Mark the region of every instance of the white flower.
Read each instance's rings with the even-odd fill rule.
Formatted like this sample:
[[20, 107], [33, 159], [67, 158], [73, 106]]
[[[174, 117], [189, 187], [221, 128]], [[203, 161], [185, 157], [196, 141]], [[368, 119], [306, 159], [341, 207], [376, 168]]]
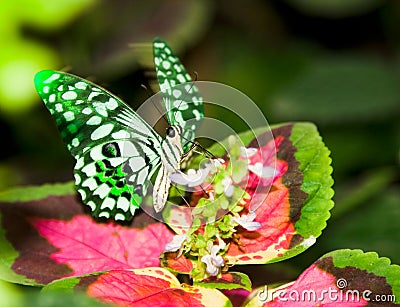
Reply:
[[219, 252], [219, 247], [215, 244], [211, 249], [210, 254], [204, 255], [201, 259], [202, 262], [206, 264], [206, 271], [210, 276], [214, 276], [218, 275], [220, 267], [224, 266], [224, 261], [222, 257], [223, 256], [217, 255], [218, 250]]
[[186, 174], [180, 171], [169, 175], [170, 178], [174, 183], [182, 185], [186, 185], [189, 187], [193, 187], [201, 185], [204, 181], [208, 175], [211, 169], [210, 165], [206, 164], [205, 167], [198, 170], [193, 169], [189, 169]]
[[252, 231], [259, 229], [262, 225], [258, 222], [253, 221], [256, 217], [256, 212], [254, 211], [250, 211], [249, 214], [240, 216], [240, 217], [235, 216], [233, 217], [233, 221], [237, 223], [241, 226], [247, 230]]
[[201, 185], [205, 180], [211, 171], [213, 171], [217, 168], [221, 167], [225, 161], [219, 157], [214, 159], [210, 159], [204, 166], [197, 170], [193, 169], [189, 169], [186, 174], [180, 171], [169, 175], [170, 180], [173, 182], [180, 185], [185, 185], [191, 188]]
[[227, 197], [231, 197], [233, 195], [234, 191], [233, 181], [232, 181], [231, 177], [227, 176], [221, 182], [224, 187], [224, 192]]
[[225, 162], [224, 159], [220, 158], [213, 158], [209, 160], [209, 162], [214, 168], [218, 168], [222, 166]]
[[274, 169], [273, 167], [267, 166], [263, 166], [261, 162], [258, 162], [253, 165], [248, 165], [248, 169], [252, 172], [258, 176], [262, 178], [269, 178], [274, 177], [274, 176], [279, 174], [279, 171]]
[[201, 259], [202, 262], [206, 264], [206, 271], [210, 276], [214, 276], [218, 275], [220, 268], [224, 265], [224, 261], [221, 255], [217, 255], [218, 252], [226, 247], [226, 245], [224, 241], [217, 235], [218, 240], [219, 244], [217, 245], [213, 245], [208, 249], [210, 253], [211, 254], [204, 255]]
[[240, 149], [241, 153], [241, 157], [246, 158], [246, 159], [252, 156], [257, 153], [258, 149], [256, 148], [247, 148], [243, 146], [241, 146]]
[[166, 244], [165, 247], [165, 251], [170, 252], [174, 252], [179, 250], [182, 246], [185, 240], [189, 239], [188, 238], [186, 234], [182, 234], [184, 235], [175, 235], [172, 240], [172, 241]]

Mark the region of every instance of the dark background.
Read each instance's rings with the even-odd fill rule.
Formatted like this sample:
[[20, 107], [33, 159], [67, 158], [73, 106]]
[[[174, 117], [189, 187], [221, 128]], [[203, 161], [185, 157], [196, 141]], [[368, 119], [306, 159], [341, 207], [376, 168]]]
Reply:
[[[295, 278], [303, 270], [326, 252], [342, 248], [358, 248], [391, 258], [394, 263], [400, 264], [399, 225], [400, 210], [399, 170], [400, 126], [400, 2], [379, 0], [342, 0], [210, 1], [200, 0], [178, 1], [47, 1], [25, 0], [23, 5], [0, 3], [0, 129], [1, 133], [0, 190], [13, 186], [72, 180], [73, 161], [62, 142], [53, 120], [35, 92], [32, 79], [35, 73], [42, 69], [65, 69], [102, 85], [128, 102], [135, 110], [150, 94], [139, 85], [149, 85], [149, 71], [143, 67], [151, 62], [151, 41], [154, 36], [160, 36], [169, 43], [192, 75], [197, 72], [199, 80], [217, 81], [234, 87], [245, 93], [260, 107], [271, 124], [289, 121], [310, 121], [316, 123], [332, 154], [335, 184], [335, 205], [327, 228], [314, 246], [302, 254], [284, 263], [258, 267], [251, 274], [256, 284]], [[239, 125], [232, 117], [231, 126]]]

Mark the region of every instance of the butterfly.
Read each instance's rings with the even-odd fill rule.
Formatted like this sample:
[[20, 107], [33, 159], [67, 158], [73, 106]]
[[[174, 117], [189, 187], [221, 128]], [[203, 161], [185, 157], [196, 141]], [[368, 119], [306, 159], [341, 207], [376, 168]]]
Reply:
[[204, 116], [202, 98], [179, 59], [165, 42], [159, 38], [155, 38], [153, 42], [154, 63], [169, 126], [163, 139], [157, 132], [123, 101], [106, 90], [95, 84], [72, 74], [50, 70], [45, 70], [36, 74], [34, 80], [36, 90], [54, 119], [67, 148], [76, 161], [74, 169], [75, 184], [83, 202], [90, 207], [93, 216], [97, 218], [112, 218], [116, 220], [131, 220], [146, 196], [151, 178], [157, 173], [153, 189], [153, 205], [156, 212], [161, 212], [167, 200], [171, 183], [169, 175], [180, 170], [181, 160], [190, 149], [195, 137], [195, 133]]

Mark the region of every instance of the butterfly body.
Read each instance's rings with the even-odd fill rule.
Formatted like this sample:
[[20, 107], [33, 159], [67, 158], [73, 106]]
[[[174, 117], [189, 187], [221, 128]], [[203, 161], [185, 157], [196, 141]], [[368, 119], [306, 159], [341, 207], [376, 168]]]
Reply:
[[168, 196], [168, 191], [171, 184], [170, 175], [179, 171], [183, 154], [183, 150], [181, 144], [181, 138], [182, 128], [179, 126], [171, 126], [167, 129], [167, 133], [165, 138], [162, 142], [162, 153], [160, 157], [162, 165], [159, 171], [154, 185], [153, 192], [153, 198], [154, 208], [156, 212], [160, 212], [163, 208], [167, 200]]

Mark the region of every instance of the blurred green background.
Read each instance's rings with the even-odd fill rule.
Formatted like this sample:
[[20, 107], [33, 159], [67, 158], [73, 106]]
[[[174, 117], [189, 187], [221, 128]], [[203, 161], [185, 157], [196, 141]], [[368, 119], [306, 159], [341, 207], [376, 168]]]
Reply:
[[[154, 36], [160, 36], [169, 43], [182, 60], [189, 72], [197, 72], [199, 80], [218, 81], [239, 89], [258, 104], [271, 124], [287, 121], [310, 121], [315, 122], [332, 154], [335, 183], [335, 205], [327, 229], [312, 248], [301, 255], [283, 263], [254, 268], [250, 266], [243, 269], [251, 274], [256, 285], [274, 281], [292, 279], [324, 253], [338, 248], [360, 248], [366, 251], [374, 250], [400, 265], [400, 192], [399, 185], [400, 108], [400, 2], [396, 0], [340, 0], [210, 1], [204, 0], [138, 1], [62, 0], [56, 1], [20, 0], [0, 2], [0, 124], [1, 133], [0, 189], [18, 185], [66, 181], [72, 179], [73, 161], [63, 144], [52, 118], [34, 91], [32, 76], [41, 69], [67, 69], [71, 72], [90, 79], [112, 91], [136, 108], [147, 98], [148, 94], [140, 85], [148, 83], [148, 71], [142, 65], [151, 55], [150, 43]], [[0, 293], [7, 292], [2, 290], [12, 285], [0, 284]], [[239, 125], [232, 119], [232, 126]]]

